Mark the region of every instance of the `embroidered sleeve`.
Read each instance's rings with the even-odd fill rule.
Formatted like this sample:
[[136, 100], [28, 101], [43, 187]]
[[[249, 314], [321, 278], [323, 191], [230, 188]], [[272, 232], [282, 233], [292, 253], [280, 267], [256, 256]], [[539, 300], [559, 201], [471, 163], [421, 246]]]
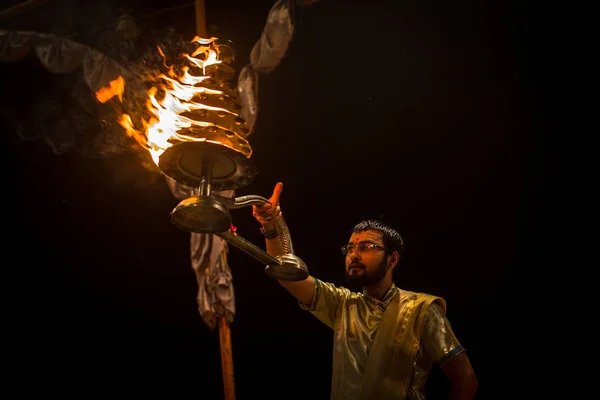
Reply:
[[298, 303], [301, 308], [310, 312], [329, 327], [333, 329], [335, 321], [336, 313], [340, 303], [340, 300], [344, 292], [344, 288], [338, 288], [333, 284], [320, 281], [319, 279], [315, 278], [315, 292], [311, 307], [307, 307], [298, 301]]
[[448, 320], [443, 314], [440, 308], [436, 304], [432, 304], [429, 308], [423, 322], [422, 331], [422, 342], [425, 349], [435, 363], [440, 366], [464, 350], [455, 335]]

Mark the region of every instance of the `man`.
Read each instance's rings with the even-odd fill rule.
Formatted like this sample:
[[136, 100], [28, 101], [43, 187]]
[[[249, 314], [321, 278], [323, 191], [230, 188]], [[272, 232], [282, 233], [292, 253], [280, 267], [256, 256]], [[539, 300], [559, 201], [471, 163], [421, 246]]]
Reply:
[[[352, 292], [346, 288], [323, 282], [311, 276], [301, 281], [279, 281], [281, 285], [297, 299], [301, 307], [309, 311], [334, 331], [333, 369], [331, 391], [331, 399], [412, 399], [425, 399], [425, 383], [434, 364], [440, 367], [450, 382], [450, 399], [469, 400], [475, 398], [478, 382], [466, 352], [455, 336], [445, 315], [446, 305], [443, 299], [432, 295], [401, 290], [393, 283], [392, 272], [399, 262], [403, 247], [402, 239], [395, 230], [377, 221], [364, 221], [354, 227], [348, 244], [341, 248], [345, 258], [346, 273], [349, 283], [362, 285], [362, 293]], [[268, 253], [275, 257], [283, 253], [275, 223], [281, 218], [279, 199], [283, 185], [278, 182], [268, 205], [253, 207], [253, 216], [261, 223]]]

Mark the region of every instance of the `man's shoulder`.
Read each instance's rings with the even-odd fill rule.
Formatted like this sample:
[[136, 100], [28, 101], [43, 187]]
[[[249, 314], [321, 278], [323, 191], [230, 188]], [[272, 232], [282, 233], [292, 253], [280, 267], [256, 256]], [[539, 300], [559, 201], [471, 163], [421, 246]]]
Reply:
[[404, 289], [398, 288], [400, 292], [401, 296], [408, 297], [416, 298], [429, 299], [443, 299], [441, 296], [425, 292], [417, 291], [406, 290]]
[[444, 299], [440, 296], [424, 292], [420, 292], [400, 289], [400, 293], [401, 299], [403, 298], [408, 300], [412, 300], [419, 304], [427, 305], [435, 304], [439, 306], [445, 314], [446, 308], [446, 303]]

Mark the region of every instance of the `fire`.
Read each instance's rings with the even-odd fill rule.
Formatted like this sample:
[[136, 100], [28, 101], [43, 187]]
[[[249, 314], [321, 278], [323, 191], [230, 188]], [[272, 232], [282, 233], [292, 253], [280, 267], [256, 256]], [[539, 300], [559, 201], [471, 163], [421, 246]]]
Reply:
[[124, 79], [120, 75], [118, 78], [110, 82], [108, 87], [104, 87], [96, 92], [96, 97], [99, 102], [105, 103], [109, 100], [116, 95], [122, 102], [122, 95], [124, 91], [125, 83]]
[[[153, 80], [157, 83], [148, 90], [146, 106], [151, 116], [149, 120], [141, 119], [141, 127], [136, 127], [129, 114], [121, 114], [118, 121], [127, 134], [148, 150], [157, 166], [161, 154], [168, 148], [180, 142], [189, 141], [210, 141], [225, 145], [243, 153], [249, 158], [251, 151], [250, 147], [244, 136], [248, 133], [247, 124], [234, 109], [240, 109], [235, 92], [219, 79], [213, 67], [209, 72], [210, 67], [224, 62], [220, 57], [220, 46], [215, 43], [219, 40], [214, 37], [207, 39], [196, 36], [191, 42], [199, 45], [191, 54], [181, 54], [181, 60], [189, 65], [168, 66], [164, 51], [158, 46], [158, 50], [168, 71], [157, 75]], [[97, 99], [104, 103], [116, 95], [122, 103], [125, 81], [120, 77], [105, 88], [100, 89], [96, 94]]]

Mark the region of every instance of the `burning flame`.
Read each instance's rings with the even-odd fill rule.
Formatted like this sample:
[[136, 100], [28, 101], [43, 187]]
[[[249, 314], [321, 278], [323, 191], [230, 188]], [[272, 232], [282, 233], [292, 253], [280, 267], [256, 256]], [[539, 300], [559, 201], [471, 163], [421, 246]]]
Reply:
[[[181, 132], [187, 128], [196, 127], [212, 129], [227, 129], [219, 126], [213, 121], [204, 121], [191, 118], [181, 114], [202, 110], [216, 112], [220, 116], [230, 114], [239, 121], [239, 115], [226, 108], [207, 105], [195, 100], [205, 95], [211, 95], [223, 99], [224, 91], [201, 86], [204, 82], [212, 77], [206, 74], [207, 67], [224, 62], [219, 59], [219, 54], [213, 45], [217, 38], [213, 37], [207, 39], [196, 36], [190, 43], [200, 44], [192, 54], [182, 54], [183, 59], [188, 61], [190, 65], [179, 67], [181, 73], [177, 74], [173, 65], [168, 66], [166, 57], [162, 49], [158, 46], [158, 50], [163, 59], [163, 63], [169, 72], [159, 74], [156, 78], [161, 83], [149, 89], [146, 106], [152, 116], [148, 121], [142, 120], [143, 130], [136, 129], [130, 114], [122, 114], [119, 119], [119, 123], [125, 130], [127, 135], [133, 138], [150, 152], [153, 160], [158, 165], [160, 155], [168, 148], [179, 141], [206, 141], [207, 137], [197, 137]], [[110, 83], [109, 87], [101, 88], [96, 94], [97, 99], [103, 103], [116, 95], [122, 103], [122, 96], [126, 82], [120, 77]], [[244, 138], [238, 137], [238, 142], [245, 142]], [[202, 74], [191, 73], [191, 70], [201, 72]], [[226, 132], [232, 136], [236, 135], [232, 132]]]
[[122, 102], [122, 95], [124, 91], [125, 83], [124, 79], [120, 75], [118, 78], [110, 82], [108, 87], [104, 87], [96, 92], [96, 97], [99, 102], [105, 103], [109, 100], [116, 95]]

